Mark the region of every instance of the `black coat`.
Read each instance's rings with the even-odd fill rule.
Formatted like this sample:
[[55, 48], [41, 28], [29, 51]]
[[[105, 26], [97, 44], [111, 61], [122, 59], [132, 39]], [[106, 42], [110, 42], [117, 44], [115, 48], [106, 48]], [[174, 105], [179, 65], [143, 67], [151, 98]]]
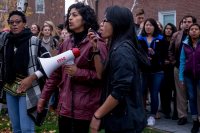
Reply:
[[[151, 63], [150, 67], [143, 71], [146, 72], [156, 72], [163, 71], [163, 67], [165, 59], [167, 58], [167, 54], [168, 50], [164, 39], [162, 35], [159, 35], [156, 37], [154, 39], [151, 43], [149, 47], [146, 40], [146, 37], [140, 35], [138, 38], [139, 43], [146, 53], [151, 58], [150, 63]], [[152, 55], [151, 56], [148, 52], [148, 47], [153, 49], [155, 53]]]
[[105, 73], [106, 77], [106, 88], [105, 92], [106, 96], [111, 95], [116, 99], [120, 102], [119, 103], [105, 118], [105, 130], [112, 130], [112, 129], [119, 132], [123, 132], [125, 130], [130, 129], [138, 132], [138, 133], [142, 131], [146, 124], [145, 112], [144, 111], [142, 99], [141, 88], [141, 83], [139, 65], [141, 61], [142, 60], [139, 61], [138, 55], [135, 49], [134, 44], [131, 44], [126, 41], [122, 42], [119, 42], [114, 44], [111, 48], [109, 53], [109, 57], [108, 61], [106, 65]]

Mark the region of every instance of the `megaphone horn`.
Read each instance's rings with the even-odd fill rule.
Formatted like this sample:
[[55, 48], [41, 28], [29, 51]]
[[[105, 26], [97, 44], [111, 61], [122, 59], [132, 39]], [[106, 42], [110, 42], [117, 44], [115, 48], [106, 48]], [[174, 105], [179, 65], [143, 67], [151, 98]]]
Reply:
[[80, 50], [78, 48], [74, 48], [71, 50], [69, 50], [58, 55], [50, 58], [38, 58], [40, 64], [42, 68], [42, 73], [48, 77], [50, 77], [51, 73], [59, 67], [67, 62], [67, 61], [72, 60], [73, 60], [80, 55]]

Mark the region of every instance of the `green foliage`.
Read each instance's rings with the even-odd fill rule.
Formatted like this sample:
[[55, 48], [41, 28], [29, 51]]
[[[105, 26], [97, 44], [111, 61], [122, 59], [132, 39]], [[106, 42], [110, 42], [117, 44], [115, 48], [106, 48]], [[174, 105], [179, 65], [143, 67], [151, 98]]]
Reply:
[[0, 132], [2, 133], [6, 132], [5, 133], [8, 131], [10, 131], [10, 124], [11, 126], [9, 119], [7, 115], [7, 110], [3, 109], [2, 109], [0, 113]]
[[[53, 112], [49, 112], [47, 117], [44, 123], [41, 127], [37, 127], [36, 125], [36, 133], [58, 133], [58, 119], [57, 115]], [[6, 114], [6, 110], [2, 110], [0, 113], [0, 133], [11, 133], [11, 126], [8, 116]], [[149, 127], [148, 127], [144, 129], [143, 133], [168, 133], [163, 131], [162, 131]], [[105, 133], [104, 130], [102, 130], [98, 133]]]
[[[57, 118], [58, 118], [56, 114], [53, 112], [49, 112], [47, 117], [44, 123], [41, 127], [37, 127], [36, 125], [36, 133], [58, 133], [58, 129]], [[0, 113], [0, 133], [11, 133], [11, 124], [9, 120], [8, 115], [7, 115], [5, 110], [2, 110]]]
[[41, 127], [37, 127], [36, 125], [36, 133], [58, 133], [58, 121], [57, 123], [58, 119], [57, 115], [53, 112], [49, 112], [47, 118], [46, 118], [44, 123]]

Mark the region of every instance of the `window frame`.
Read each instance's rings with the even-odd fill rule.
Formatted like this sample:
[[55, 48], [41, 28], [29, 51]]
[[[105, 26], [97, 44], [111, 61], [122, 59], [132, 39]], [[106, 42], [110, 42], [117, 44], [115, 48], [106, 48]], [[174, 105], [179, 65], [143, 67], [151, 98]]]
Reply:
[[[45, 0], [35, 0], [35, 13], [38, 13], [45, 14]], [[43, 7], [43, 11], [38, 11], [37, 5], [39, 5], [41, 4], [42, 3]], [[42, 1], [41, 3], [39, 1]], [[39, 2], [39, 4], [37, 3]]]
[[174, 24], [176, 27], [176, 11], [174, 10], [170, 11], [162, 11], [158, 12], [158, 19], [161, 24], [164, 25], [164, 16], [167, 15], [174, 15]]

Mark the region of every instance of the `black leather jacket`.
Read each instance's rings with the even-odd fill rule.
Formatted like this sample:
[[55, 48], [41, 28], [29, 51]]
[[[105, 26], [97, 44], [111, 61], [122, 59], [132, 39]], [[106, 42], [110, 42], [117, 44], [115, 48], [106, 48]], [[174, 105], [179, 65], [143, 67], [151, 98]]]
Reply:
[[[139, 61], [140, 63], [137, 53], [134, 48], [133, 45], [135, 44], [131, 44], [126, 41], [121, 42], [115, 43], [115, 45], [111, 47], [109, 54], [109, 58], [106, 67], [105, 75], [107, 75], [106, 78], [106, 88], [105, 92], [106, 96], [111, 95], [120, 102], [119, 103], [105, 118], [105, 121], [110, 121], [106, 118], [109, 118], [109, 115], [113, 115], [117, 117], [124, 117], [127, 113], [131, 113], [130, 117], [123, 121], [124, 128], [127, 129], [134, 129], [138, 131], [139, 133], [144, 128], [146, 124], [145, 113], [143, 107], [141, 89], [141, 83], [139, 65]], [[117, 128], [116, 126], [115, 129]]]

